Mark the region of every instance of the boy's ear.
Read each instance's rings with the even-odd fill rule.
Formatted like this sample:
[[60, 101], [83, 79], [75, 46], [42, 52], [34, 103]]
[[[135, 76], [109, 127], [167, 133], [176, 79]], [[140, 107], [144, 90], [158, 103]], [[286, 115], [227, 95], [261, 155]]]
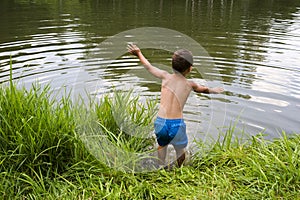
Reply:
[[193, 67], [192, 64], [189, 69], [189, 71], [190, 73]]

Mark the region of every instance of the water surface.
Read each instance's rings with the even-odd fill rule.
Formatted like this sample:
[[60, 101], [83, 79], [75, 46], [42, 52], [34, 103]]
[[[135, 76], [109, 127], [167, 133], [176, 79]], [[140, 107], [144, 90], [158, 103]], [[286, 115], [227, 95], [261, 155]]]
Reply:
[[[28, 88], [33, 82], [38, 81], [43, 84], [51, 84], [52, 88], [62, 92], [72, 90], [75, 96], [86, 90], [95, 98], [112, 91], [112, 87], [123, 90], [134, 89], [142, 98], [154, 98], [159, 95], [160, 87], [159, 81], [147, 76], [137, 59], [127, 54], [112, 59], [107, 63], [105, 52], [111, 49], [100, 49], [99, 44], [115, 35], [128, 30], [143, 27], [162, 27], [182, 33], [193, 39], [204, 47], [210, 57], [194, 57], [197, 65], [209, 62], [213, 65], [202, 67], [211, 70], [200, 73], [195, 70], [191, 73], [190, 78], [208, 86], [222, 86], [227, 91], [222, 95], [207, 95], [191, 94], [184, 111], [190, 139], [216, 137], [219, 131], [223, 131], [237, 121], [237, 132], [245, 132], [252, 135], [262, 132], [271, 137], [277, 137], [282, 130], [291, 133], [299, 133], [300, 89], [300, 0], [275, 1], [267, 0], [236, 1], [230, 0], [166, 1], [162, 0], [114, 1], [85, 0], [77, 1], [40, 1], [2, 0], [0, 4], [0, 82], [4, 84], [9, 80], [9, 63], [11, 57], [13, 65], [13, 77]], [[145, 49], [145, 54], [151, 62], [169, 66], [171, 53], [158, 49]], [[159, 47], [164, 41], [151, 41]], [[111, 44], [112, 48], [120, 46], [120, 43]]]

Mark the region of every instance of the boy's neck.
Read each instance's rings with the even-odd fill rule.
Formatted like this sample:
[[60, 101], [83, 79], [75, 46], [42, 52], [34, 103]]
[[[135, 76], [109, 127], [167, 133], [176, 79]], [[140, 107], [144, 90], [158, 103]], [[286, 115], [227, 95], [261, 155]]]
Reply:
[[174, 74], [177, 75], [184, 77], [185, 77], [189, 74], [189, 70], [188, 72], [187, 70], [181, 73], [175, 70], [174, 69]]
[[183, 76], [184, 77], [185, 77], [190, 73], [192, 65], [191, 67], [187, 69], [183, 72], [182, 73], [177, 71], [173, 69], [174, 74]]
[[174, 73], [173, 74], [177, 76], [184, 77], [185, 77], [185, 74], [178, 72], [174, 71]]

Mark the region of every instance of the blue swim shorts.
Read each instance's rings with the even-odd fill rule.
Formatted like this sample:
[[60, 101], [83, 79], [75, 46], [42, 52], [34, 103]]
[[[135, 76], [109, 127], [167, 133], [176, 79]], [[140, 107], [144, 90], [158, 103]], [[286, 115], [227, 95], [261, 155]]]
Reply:
[[166, 119], [159, 117], [157, 117], [154, 123], [155, 133], [157, 140], [158, 144], [161, 146], [165, 146], [169, 144], [171, 144], [176, 148], [184, 148], [188, 145], [188, 140], [186, 132], [186, 125], [183, 119]]

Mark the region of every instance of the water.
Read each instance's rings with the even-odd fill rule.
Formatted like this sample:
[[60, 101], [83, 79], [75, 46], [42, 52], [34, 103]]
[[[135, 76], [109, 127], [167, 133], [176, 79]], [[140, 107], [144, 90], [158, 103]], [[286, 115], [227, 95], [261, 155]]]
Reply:
[[[158, 81], [148, 76], [135, 58], [126, 54], [116, 57], [110, 54], [116, 47], [120, 48], [120, 43], [113, 42], [109, 48], [103, 49], [100, 44], [115, 35], [125, 31], [141, 27], [161, 27], [181, 33], [193, 39], [207, 51], [210, 57], [195, 56], [195, 65], [203, 65], [204, 72], [192, 71], [190, 78], [208, 86], [222, 86], [227, 91], [222, 95], [203, 95], [191, 94], [184, 111], [190, 139], [197, 138], [205, 139], [217, 136], [219, 131], [225, 131], [230, 124], [237, 123], [237, 132], [243, 130], [252, 136], [261, 132], [266, 133], [270, 138], [277, 137], [282, 129], [288, 133], [299, 133], [300, 89], [300, 0], [279, 1], [267, 0], [236, 1], [232, 0], [165, 1], [161, 0], [117, 1], [84, 0], [74, 1], [69, 0], [59, 1], [1, 0], [0, 5], [0, 82], [4, 84], [9, 80], [9, 63], [11, 57], [13, 65], [13, 77], [21, 85], [30, 87], [33, 82], [38, 81], [42, 84], [51, 84], [52, 88], [61, 92], [70, 91], [76, 96], [86, 90], [94, 97], [99, 97], [115, 88], [125, 90], [132, 89], [143, 98], [154, 98], [159, 94], [160, 86]], [[163, 45], [171, 45], [172, 41], [158, 40], [150, 42], [160, 48], [144, 50], [145, 54], [151, 62], [170, 66], [170, 52], [159, 50]], [[134, 40], [135, 35], [126, 35], [123, 41]], [[211, 64], [206, 67], [205, 62]]]

